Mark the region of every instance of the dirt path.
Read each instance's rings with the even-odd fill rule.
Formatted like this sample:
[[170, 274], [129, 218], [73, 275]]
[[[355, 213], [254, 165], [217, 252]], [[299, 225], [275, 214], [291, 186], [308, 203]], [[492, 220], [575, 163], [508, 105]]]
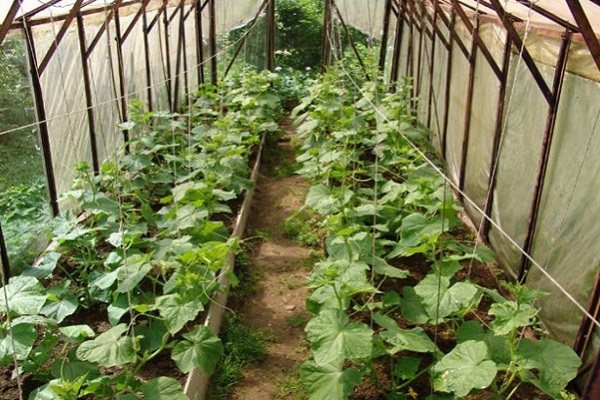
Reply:
[[[239, 310], [242, 324], [257, 327], [272, 334], [274, 338], [268, 349], [266, 360], [260, 364], [249, 367], [244, 373], [241, 381], [229, 398], [243, 400], [286, 398], [278, 396], [277, 384], [295, 373], [300, 363], [307, 357], [306, 350], [301, 343], [304, 337], [303, 329], [309, 315], [305, 308], [305, 302], [307, 291], [305, 284], [310, 264], [310, 250], [301, 246], [295, 241], [285, 237], [283, 230], [284, 222], [291, 214], [302, 206], [308, 187], [301, 177], [285, 173], [295, 156], [293, 149], [288, 140], [283, 140], [267, 149], [267, 156], [261, 172], [248, 229], [247, 237], [258, 236], [263, 239], [255, 241], [250, 259], [250, 267], [260, 275], [257, 293], [248, 297], [242, 310]], [[287, 120], [283, 127], [286, 131], [286, 139], [291, 136], [292, 132]]]

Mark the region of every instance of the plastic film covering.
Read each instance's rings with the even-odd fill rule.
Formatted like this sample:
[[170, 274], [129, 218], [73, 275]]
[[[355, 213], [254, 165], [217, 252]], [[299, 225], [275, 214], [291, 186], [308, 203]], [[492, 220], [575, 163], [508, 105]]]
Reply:
[[[474, 201], [479, 208], [484, 209], [487, 196], [494, 137], [497, 122], [496, 118], [500, 92], [500, 82], [490, 66], [479, 50], [475, 64], [469, 144], [467, 154], [464, 189], [469, 198]], [[506, 35], [504, 30], [493, 24], [480, 24], [479, 34], [490, 51], [497, 65], [502, 68]], [[481, 215], [468, 201], [463, 204], [477, 226], [481, 223]]]
[[[600, 160], [597, 156], [600, 152], [600, 83], [569, 74], [565, 78], [546, 178], [532, 255], [579, 303], [585, 307], [600, 264], [598, 249], [600, 200], [598, 196], [600, 189]], [[558, 340], [571, 344], [584, 315], [538, 270], [533, 267], [528, 277], [529, 284], [552, 294], [542, 298], [539, 303], [542, 308], [542, 319], [549, 330]], [[600, 347], [600, 338], [597, 332], [594, 338], [592, 351], [588, 351], [590, 356], [595, 355]]]
[[417, 57], [416, 70], [419, 75], [416, 84], [418, 85], [415, 89], [419, 99], [417, 112], [420, 120], [426, 121], [428, 112], [428, 102], [427, 102], [430, 84], [430, 73], [429, 66], [431, 62], [431, 43], [429, 40], [429, 36], [424, 31], [429, 24], [426, 19], [420, 20], [421, 29], [415, 36], [415, 43], [417, 51]]
[[[445, 104], [446, 80], [449, 52], [444, 45], [442, 41], [438, 39], [435, 43], [435, 53], [433, 79], [433, 91], [431, 115], [431, 124], [430, 128], [435, 132], [432, 138], [434, 147], [440, 156], [442, 151], [441, 144], [441, 138], [445, 115]], [[449, 39], [449, 29], [442, 23], [438, 25], [439, 29], [446, 39]]]
[[[115, 127], [121, 121], [118, 99], [118, 88], [117, 63], [116, 59], [117, 49], [114, 39], [115, 23], [111, 21], [106, 23], [106, 30], [102, 35], [99, 42], [90, 54], [88, 61], [88, 65], [90, 73], [90, 83], [94, 107], [93, 112], [96, 134], [96, 141], [98, 149], [98, 157], [100, 162], [105, 160], [123, 143], [123, 136]], [[88, 46], [97, 35], [102, 26], [101, 24], [85, 24], [86, 40]], [[74, 76], [73, 78], [80, 79], [80, 77]]]
[[[528, 72], [524, 64], [518, 62], [519, 57], [512, 57], [507, 92], [507, 107], [496, 176], [496, 188], [494, 192], [494, 205], [492, 211], [492, 218], [515, 242], [522, 246], [526, 235], [534, 187], [536, 180], [543, 136], [545, 128], [548, 105], [532, 76]], [[521, 254], [497, 228], [493, 227], [490, 231], [490, 241], [494, 247], [499, 260], [509, 272], [516, 276], [520, 265]], [[538, 64], [541, 73], [550, 78], [553, 76], [553, 69]]]
[[[447, 166], [450, 178], [457, 184], [459, 180], [462, 148], [465, 124], [465, 111], [468, 88], [468, 78], [469, 64], [467, 59], [456, 44], [452, 54], [452, 71], [450, 93], [450, 102], [448, 110], [448, 124], [446, 136], [446, 154]], [[457, 19], [455, 25], [455, 29], [458, 35], [468, 49], [470, 46], [470, 34], [462, 22]]]
[[346, 23], [363, 32], [372, 38], [381, 39], [383, 31], [383, 25], [385, 5], [385, 0], [334, 0]]
[[[69, 29], [64, 38], [58, 46], [54, 55], [50, 60], [40, 78], [44, 98], [52, 159], [58, 194], [63, 193], [69, 189], [75, 176], [75, 166], [80, 161], [91, 163], [90, 140], [87, 117], [85, 109], [85, 95], [82, 77], [83, 73], [80, 58], [77, 30], [73, 28]], [[56, 23], [40, 28], [32, 28], [33, 39], [35, 43], [38, 60], [43, 60], [46, 53], [54, 41], [61, 24]]]

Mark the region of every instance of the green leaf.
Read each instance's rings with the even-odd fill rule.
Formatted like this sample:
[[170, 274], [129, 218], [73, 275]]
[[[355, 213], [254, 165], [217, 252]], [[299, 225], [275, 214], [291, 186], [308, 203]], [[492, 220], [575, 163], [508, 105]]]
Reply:
[[319, 214], [324, 216], [334, 214], [338, 212], [349, 202], [353, 195], [353, 192], [347, 188], [331, 189], [324, 185], [320, 184], [310, 188], [306, 198], [306, 205]]
[[307, 323], [306, 330], [308, 339], [311, 343], [311, 347], [313, 351], [315, 362], [320, 365], [341, 363], [346, 359], [355, 360], [370, 357], [372, 349], [372, 338], [373, 332], [366, 324], [355, 322], [349, 322], [349, 318], [345, 312], [341, 310], [323, 310], [320, 314]]
[[122, 317], [128, 312], [130, 308], [128, 298], [125, 294], [120, 294], [108, 305], [107, 310], [108, 317], [110, 324], [114, 326], [118, 324]]
[[310, 400], [345, 400], [353, 393], [356, 386], [361, 382], [362, 376], [356, 369], [343, 369], [339, 366], [328, 364], [322, 365], [318, 364], [312, 360], [308, 360], [301, 365], [300, 370], [301, 378], [310, 396]]
[[61, 256], [61, 254], [57, 252], [50, 251], [45, 254], [42, 261], [39, 265], [30, 267], [24, 270], [21, 274], [21, 276], [30, 276], [38, 278], [43, 278], [47, 277], [53, 273], [56, 267]]
[[392, 355], [405, 350], [422, 353], [432, 353], [438, 350], [436, 345], [429, 337], [422, 328], [416, 327], [410, 330], [400, 329], [383, 332], [380, 336], [388, 343], [393, 346], [387, 351]]
[[463, 397], [467, 395], [474, 389], [480, 390], [489, 386], [497, 375], [497, 368], [495, 363], [488, 359], [488, 350], [485, 343], [476, 341], [467, 341], [456, 346], [451, 352], [447, 354], [433, 367], [432, 371], [434, 376], [433, 381], [435, 390], [446, 392], [453, 393], [459, 397]]
[[575, 352], [570, 347], [549, 339], [542, 339], [538, 341], [534, 341], [527, 339], [520, 341], [517, 349], [516, 356], [520, 367], [528, 369], [537, 369], [539, 377], [529, 376], [524, 375], [524, 379], [534, 384], [542, 390], [554, 397], [559, 397], [561, 392], [565, 387], [577, 374], [578, 369], [581, 365], [581, 361]]
[[204, 306], [200, 300], [192, 300], [190, 301], [183, 299], [179, 293], [175, 293], [158, 297], [156, 300], [155, 307], [159, 312], [161, 317], [165, 319], [165, 323], [170, 333], [174, 334], [181, 330], [186, 323], [195, 319], [200, 311], [204, 311]]
[[190, 332], [182, 335], [186, 339], [177, 343], [174, 348], [171, 356], [181, 371], [187, 373], [196, 368], [201, 368], [206, 374], [210, 375], [214, 370], [219, 359], [223, 352], [223, 346], [220, 339], [206, 326], [200, 325]]
[[96, 339], [84, 342], [77, 348], [76, 355], [80, 360], [93, 362], [97, 363], [101, 366], [110, 367], [118, 365], [122, 366], [126, 364], [135, 362], [136, 357], [131, 338], [124, 334], [127, 332], [128, 328], [126, 324], [119, 324], [106, 332], [98, 336]]
[[415, 292], [422, 300], [425, 310], [431, 321], [439, 323], [446, 317], [457, 311], [468, 306], [475, 300], [479, 291], [476, 285], [468, 282], [458, 282], [450, 287], [450, 280], [446, 277], [433, 273], [429, 274], [414, 287]]
[[119, 282], [117, 292], [121, 293], [125, 293], [135, 288], [150, 271], [152, 269], [152, 265], [147, 262], [147, 257], [137, 254], [127, 258], [123, 263], [122, 266], [118, 268], [117, 278]]
[[17, 276], [10, 279], [4, 290], [0, 290], [0, 312], [7, 312], [6, 305], [8, 301], [8, 308], [11, 312], [24, 315], [38, 314], [46, 301], [46, 297], [43, 286], [36, 278], [27, 276]]
[[122, 158], [121, 162], [124, 167], [131, 172], [137, 172], [142, 170], [152, 165], [152, 160], [148, 155], [142, 154], [135, 154], [131, 153]]
[[459, 344], [460, 343], [470, 340], [481, 341], [486, 343], [492, 360], [498, 364], [508, 365], [511, 361], [510, 353], [508, 345], [508, 338], [504, 336], [497, 336], [490, 332], [485, 332], [483, 326], [479, 323], [475, 321], [465, 321], [459, 328], [456, 333], [456, 338]]
[[77, 299], [74, 295], [69, 294], [60, 299], [57, 301], [48, 301], [44, 306], [40, 312], [48, 317], [53, 318], [60, 324], [67, 316], [72, 315], [76, 311], [79, 306], [79, 303]]
[[405, 270], [394, 267], [389, 264], [384, 260], [378, 257], [375, 257], [374, 264], [374, 271], [378, 274], [387, 276], [392, 278], [403, 279], [409, 276], [409, 271]]
[[507, 301], [501, 304], [496, 303], [491, 306], [488, 313], [495, 316], [495, 319], [491, 322], [490, 326], [496, 335], [506, 335], [521, 327], [524, 327], [530, 325], [537, 314], [537, 309], [528, 304], [518, 304], [513, 301]]
[[81, 361], [65, 361], [61, 359], [57, 359], [53, 364], [51, 368], [52, 373], [55, 378], [59, 378], [65, 380], [73, 380], [82, 376], [86, 376], [87, 379], [91, 380], [96, 378], [101, 375], [97, 365], [93, 363]]
[[95, 332], [87, 325], [82, 324], [80, 325], [72, 325], [58, 328], [63, 335], [72, 340], [81, 340], [85, 338], [90, 338], [95, 336]]
[[423, 324], [429, 322], [429, 317], [426, 312], [425, 308], [422, 301], [422, 298], [417, 295], [413, 287], [409, 286], [405, 286], [403, 290], [403, 294], [400, 301], [400, 305], [402, 312], [403, 317], [414, 323], [419, 324]]
[[25, 360], [33, 348], [34, 344], [38, 338], [38, 334], [35, 328], [32, 324], [23, 323], [12, 326], [12, 338], [9, 332], [0, 342], [0, 360], [4, 360], [8, 358], [12, 359], [13, 355], [19, 360]]
[[189, 397], [184, 394], [181, 384], [175, 379], [168, 377], [158, 377], [145, 383], [141, 386], [141, 390], [144, 395], [144, 400], [189, 400]]
[[409, 380], [414, 379], [417, 375], [419, 366], [422, 360], [420, 358], [412, 357], [405, 358], [401, 358], [394, 364], [392, 374], [404, 380]]

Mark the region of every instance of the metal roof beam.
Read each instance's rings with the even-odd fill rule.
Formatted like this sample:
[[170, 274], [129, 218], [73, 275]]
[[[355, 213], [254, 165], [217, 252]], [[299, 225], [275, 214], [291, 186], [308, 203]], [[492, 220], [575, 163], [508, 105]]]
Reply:
[[19, 9], [20, 5], [18, 0], [14, 0], [12, 4], [4, 21], [0, 27], [0, 44], [2, 43], [5, 37], [8, 32], [13, 21]]
[[600, 71], [600, 44], [580, 3], [579, 0], [567, 0], [568, 5], [574, 18], [578, 25], [581, 33], [596, 64]]

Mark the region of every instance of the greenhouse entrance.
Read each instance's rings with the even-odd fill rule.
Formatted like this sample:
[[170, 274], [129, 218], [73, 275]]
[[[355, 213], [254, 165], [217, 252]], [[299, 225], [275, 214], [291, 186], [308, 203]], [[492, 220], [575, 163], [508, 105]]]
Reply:
[[49, 399], [600, 399], [599, 323], [600, 305], [599, 207], [600, 97], [600, 2], [594, 0], [66, 0], [8, 0], [0, 4], [0, 317], [0, 399]]

